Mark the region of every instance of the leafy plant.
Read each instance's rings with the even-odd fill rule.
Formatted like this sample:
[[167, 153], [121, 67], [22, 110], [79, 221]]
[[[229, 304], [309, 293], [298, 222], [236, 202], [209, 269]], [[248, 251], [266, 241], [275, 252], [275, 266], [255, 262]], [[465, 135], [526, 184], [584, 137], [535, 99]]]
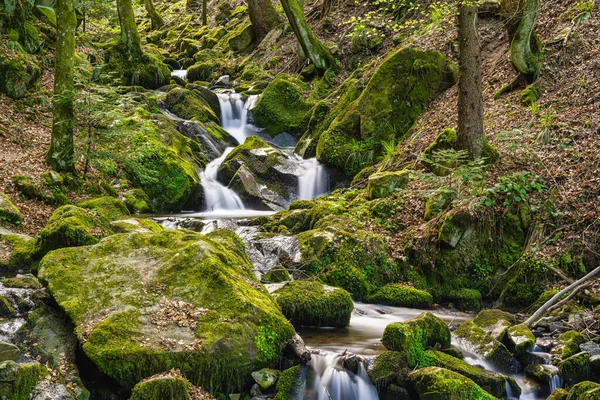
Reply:
[[482, 198], [482, 203], [486, 206], [491, 207], [499, 203], [505, 207], [518, 203], [527, 202], [530, 194], [536, 192], [542, 193], [546, 187], [540, 177], [530, 172], [518, 173], [508, 176], [501, 176], [498, 183], [492, 188], [486, 189]]

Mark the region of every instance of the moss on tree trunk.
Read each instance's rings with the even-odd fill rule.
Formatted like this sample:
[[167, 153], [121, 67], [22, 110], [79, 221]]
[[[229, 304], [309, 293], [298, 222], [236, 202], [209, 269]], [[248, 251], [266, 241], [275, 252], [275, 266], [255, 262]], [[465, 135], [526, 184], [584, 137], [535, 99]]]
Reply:
[[142, 53], [141, 43], [135, 20], [132, 3], [132, 0], [117, 0], [117, 7], [121, 31], [121, 37], [120, 42], [123, 49], [125, 51], [129, 58], [133, 60], [142, 58], [143, 51]]
[[251, 22], [257, 38], [259, 42], [275, 27], [281, 23], [279, 15], [273, 6], [271, 0], [248, 0], [248, 10]]
[[53, 122], [51, 144], [46, 157], [48, 164], [57, 171], [74, 171], [74, 154], [73, 131], [74, 109], [74, 68], [75, 46], [75, 31], [77, 23], [74, 4], [74, 0], [58, 0], [56, 5], [57, 27], [57, 34], [54, 83], [53, 114]]
[[302, 8], [297, 0], [281, 0], [281, 3], [292, 28], [306, 56], [308, 57], [318, 70], [323, 71], [335, 66], [336, 62], [331, 53], [319, 40], [312, 31], [306, 21]]
[[538, 63], [540, 52], [540, 44], [534, 31], [534, 27], [539, 11], [540, 4], [539, 0], [504, 0], [500, 3], [501, 17], [509, 34], [510, 43], [511, 60], [517, 71], [525, 76], [530, 83], [537, 77], [539, 68]]
[[153, 0], [144, 0], [144, 5], [147, 12], [151, 21], [151, 25], [152, 29], [157, 29], [163, 25], [164, 25], [164, 21], [162, 17], [156, 10], [152, 1]]

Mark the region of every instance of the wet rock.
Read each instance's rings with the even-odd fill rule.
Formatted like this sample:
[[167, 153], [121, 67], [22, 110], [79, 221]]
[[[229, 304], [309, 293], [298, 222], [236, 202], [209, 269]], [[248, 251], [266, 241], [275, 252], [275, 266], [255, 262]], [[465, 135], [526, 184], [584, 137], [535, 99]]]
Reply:
[[501, 372], [506, 373], [517, 373], [519, 369], [519, 363], [511, 354], [503, 344], [493, 338], [487, 333], [480, 328], [471, 321], [466, 321], [457, 329], [453, 333], [457, 338], [462, 347], [476, 354], [484, 360], [490, 363]]
[[594, 400], [600, 398], [600, 384], [596, 382], [586, 381], [574, 385], [569, 394], [567, 398], [569, 400]]
[[356, 374], [357, 374], [359, 369], [359, 365], [363, 362], [363, 360], [354, 354], [346, 354], [343, 359], [342, 364], [346, 369]]
[[507, 329], [516, 323], [515, 317], [510, 313], [495, 309], [490, 309], [488, 310], [482, 310], [473, 321], [478, 326], [488, 333], [495, 339], [499, 341], [503, 339]]
[[542, 365], [536, 364], [534, 365], [529, 365], [525, 367], [525, 374], [529, 377], [536, 380], [541, 383], [549, 384], [553, 378], [559, 371], [557, 367], [552, 365]]
[[371, 381], [378, 390], [381, 399], [385, 399], [388, 391], [395, 385], [400, 386], [405, 386], [408, 375], [411, 370], [408, 364], [407, 354], [404, 352], [386, 351], [377, 355], [373, 361], [368, 367], [367, 372]]
[[31, 266], [35, 252], [36, 240], [28, 236], [19, 234], [7, 233], [6, 234], [0, 233], [0, 268], [12, 271], [28, 271]]
[[580, 345], [586, 343], [587, 339], [577, 331], [573, 330], [564, 333], [559, 336], [556, 341], [555, 345], [551, 348], [551, 353], [553, 361], [553, 364], [557, 365], [560, 361], [580, 352]]
[[591, 356], [600, 356], [600, 346], [599, 344], [592, 341], [590, 341], [579, 345], [581, 351], [588, 353]]
[[29, 399], [32, 392], [36, 386], [39, 379], [48, 374], [45, 368], [37, 362], [27, 363], [22, 363], [18, 364], [13, 361], [0, 362], [0, 398], [5, 399]]
[[203, 98], [191, 90], [178, 87], [170, 91], [160, 99], [166, 104], [169, 110], [181, 118], [188, 120], [192, 120], [193, 119], [199, 122], [207, 122], [211, 121], [219, 123], [219, 119], [210, 106]]
[[397, 190], [403, 188], [408, 182], [410, 173], [407, 171], [395, 171], [393, 172], [383, 172], [374, 174], [368, 177], [367, 194], [367, 198], [371, 200], [374, 199], [383, 198], [389, 196]]
[[10, 343], [0, 342], [0, 362], [9, 361], [17, 361], [19, 358], [21, 353], [18, 347]]
[[293, 365], [300, 363], [306, 364], [312, 359], [310, 351], [306, 347], [304, 342], [300, 335], [296, 333], [294, 335], [286, 345], [282, 353], [283, 357], [291, 360]]
[[229, 88], [230, 86], [230, 79], [229, 75], [225, 75], [220, 77], [213, 83], [211, 83], [212, 88], [213, 87], [224, 88]]
[[546, 399], [549, 400], [567, 400], [570, 393], [566, 390], [561, 388], [558, 388], [554, 390], [554, 392]]
[[600, 355], [595, 355], [590, 357], [589, 364], [590, 370], [590, 374], [593, 379], [597, 381], [600, 381]]
[[281, 372], [277, 370], [264, 368], [258, 371], [252, 372], [251, 376], [260, 387], [263, 390], [268, 390], [274, 386], [279, 378]]
[[443, 320], [428, 312], [424, 312], [415, 318], [404, 322], [398, 322], [390, 324], [385, 328], [382, 341], [386, 349], [394, 351], [407, 352], [409, 365], [413, 367], [420, 364], [423, 351], [430, 347], [438, 345], [444, 348], [449, 347], [451, 337], [449, 328]]
[[492, 400], [496, 398], [486, 392], [474, 382], [470, 379], [459, 374], [443, 368], [435, 367], [428, 367], [420, 369], [409, 374], [408, 378], [412, 387], [418, 395], [418, 399], [425, 400], [464, 399], [469, 399]]
[[558, 364], [558, 366], [561, 378], [568, 384], [574, 384], [588, 379], [589, 375], [589, 363], [590, 355], [586, 353], [582, 352], [565, 359]]
[[304, 391], [307, 374], [307, 371], [305, 367], [298, 366], [294, 366], [282, 372], [276, 386], [276, 394], [273, 400], [300, 400], [304, 398]]
[[531, 350], [534, 346], [536, 342], [535, 337], [529, 328], [525, 325], [520, 324], [509, 328], [507, 332], [503, 342], [506, 346], [515, 356], [519, 356]]

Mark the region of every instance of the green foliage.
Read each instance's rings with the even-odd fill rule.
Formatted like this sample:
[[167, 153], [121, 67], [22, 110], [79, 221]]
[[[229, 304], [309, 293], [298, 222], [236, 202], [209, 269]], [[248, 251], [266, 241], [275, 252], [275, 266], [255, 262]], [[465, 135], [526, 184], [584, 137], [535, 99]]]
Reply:
[[499, 182], [492, 188], [484, 190], [484, 196], [480, 199], [485, 206], [491, 207], [497, 204], [506, 207], [513, 205], [511, 204], [527, 203], [531, 193], [540, 193], [544, 191], [546, 187], [540, 177], [530, 172], [516, 173], [509, 176], [502, 176], [498, 178]]

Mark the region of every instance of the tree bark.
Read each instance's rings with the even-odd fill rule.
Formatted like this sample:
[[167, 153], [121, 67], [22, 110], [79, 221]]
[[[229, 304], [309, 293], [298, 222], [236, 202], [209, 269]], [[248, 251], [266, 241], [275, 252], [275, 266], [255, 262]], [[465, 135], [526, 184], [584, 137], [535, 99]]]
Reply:
[[121, 31], [121, 37], [120, 41], [123, 49], [129, 57], [131, 59], [141, 59], [143, 54], [141, 46], [141, 43], [135, 20], [132, 3], [132, 0], [117, 0], [117, 7]]
[[144, 0], [144, 2], [145, 8], [150, 18], [151, 22], [151, 26], [153, 30], [157, 29], [163, 25], [164, 25], [164, 21], [162, 17], [156, 10], [153, 4], [152, 0]]
[[305, 54], [320, 72], [324, 71], [336, 65], [335, 59], [326, 47], [318, 39], [307, 24], [303, 11], [297, 0], [281, 0], [281, 3], [288, 19], [297, 39]]
[[531, 82], [537, 77], [539, 69], [538, 62], [540, 51], [541, 51], [537, 37], [534, 31], [534, 27], [539, 11], [540, 4], [539, 0], [503, 0], [500, 4], [500, 14], [509, 35], [510, 44], [511, 60], [516, 70], [527, 77], [528, 81]]
[[262, 41], [273, 28], [281, 24], [281, 20], [279, 15], [273, 6], [271, 0], [248, 0], [248, 10], [253, 29], [258, 40], [258, 42]]
[[73, 124], [74, 116], [74, 68], [75, 46], [75, 33], [77, 22], [74, 4], [74, 0], [58, 0], [56, 4], [57, 30], [57, 36], [55, 60], [54, 90], [53, 103], [53, 120], [51, 142], [50, 147], [46, 156], [46, 161], [55, 171], [75, 172], [74, 157]]
[[486, 145], [483, 124], [483, 103], [482, 86], [481, 55], [477, 29], [477, 6], [462, 4], [462, 0], [459, 0], [458, 28], [459, 32], [459, 91], [458, 114], [457, 148], [468, 151], [470, 159], [475, 159], [482, 156]]
[[202, 25], [204, 26], [208, 25], [207, 6], [207, 0], [203, 0], [202, 3]]

